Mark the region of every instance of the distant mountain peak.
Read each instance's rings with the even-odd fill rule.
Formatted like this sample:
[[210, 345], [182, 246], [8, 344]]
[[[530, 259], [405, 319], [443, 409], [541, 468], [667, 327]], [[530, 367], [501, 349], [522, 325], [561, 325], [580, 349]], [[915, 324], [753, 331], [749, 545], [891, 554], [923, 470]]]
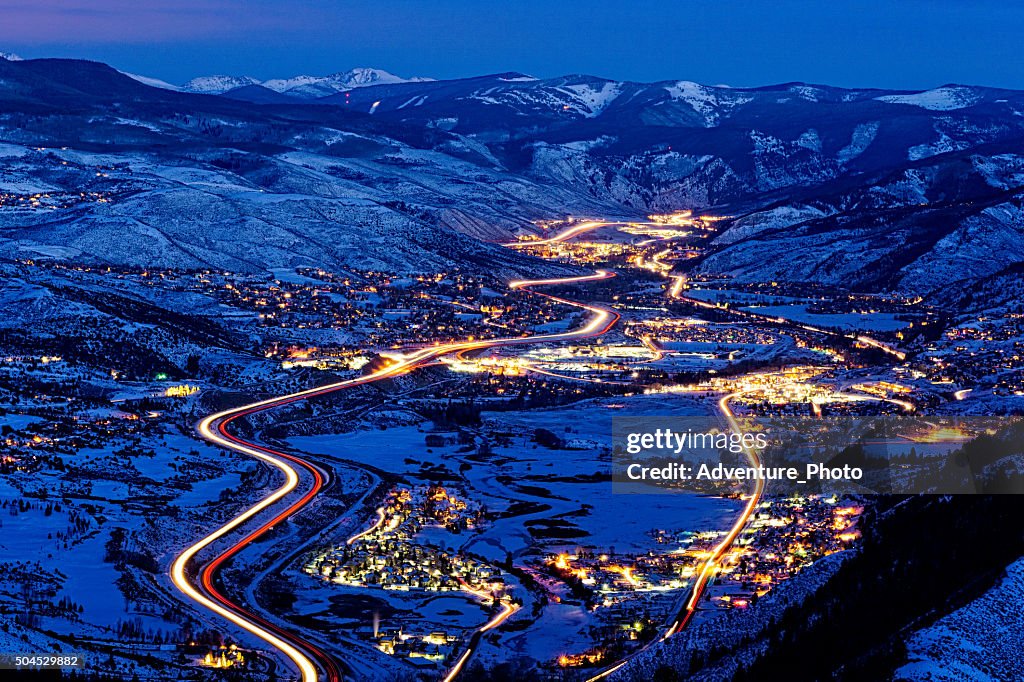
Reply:
[[394, 84], [430, 81], [434, 79], [424, 77], [402, 78], [384, 70], [367, 67], [358, 67], [346, 71], [338, 72], [325, 76], [300, 75], [287, 78], [276, 78], [262, 81], [249, 76], [213, 75], [197, 77], [180, 86], [175, 86], [156, 79], [132, 75], [136, 80], [155, 87], [201, 94], [221, 94], [251, 86], [260, 86], [266, 89], [300, 98], [312, 99], [371, 85]]
[[13, 53], [4, 52], [0, 51], [0, 60], [13, 61], [23, 61], [23, 58]]
[[357, 67], [347, 71], [337, 72], [323, 77], [303, 75], [287, 79], [273, 79], [262, 82], [263, 86], [275, 91], [301, 97], [320, 97], [361, 87], [376, 85], [430, 81], [434, 79], [420, 77], [404, 78], [383, 70], [369, 67]]
[[357, 67], [344, 72], [338, 73], [328, 77], [344, 83], [351, 87], [359, 87], [371, 85], [413, 82], [427, 82], [435, 79], [423, 77], [402, 78], [384, 70], [368, 67]]
[[954, 85], [947, 85], [929, 90], [879, 96], [874, 99], [888, 103], [911, 105], [931, 110], [944, 111], [966, 108], [975, 104], [983, 98], [976, 88]]
[[241, 87], [260, 84], [260, 80], [247, 76], [211, 75], [194, 78], [190, 80], [182, 86], [182, 90], [189, 92], [204, 94], [218, 94]]

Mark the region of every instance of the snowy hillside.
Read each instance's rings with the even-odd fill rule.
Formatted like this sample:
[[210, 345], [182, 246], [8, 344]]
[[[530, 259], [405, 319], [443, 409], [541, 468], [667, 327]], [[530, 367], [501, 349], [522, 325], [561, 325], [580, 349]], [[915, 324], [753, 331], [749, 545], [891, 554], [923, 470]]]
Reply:
[[447, 269], [457, 266], [514, 274], [545, 266], [490, 242], [505, 242], [517, 231], [531, 228], [533, 220], [573, 213], [596, 215], [620, 214], [622, 209], [570, 188], [551, 187], [508, 171], [484, 146], [458, 136], [378, 124], [364, 117], [319, 107], [293, 111], [284, 119], [246, 103], [150, 88], [96, 63], [51, 61], [24, 62], [32, 71], [14, 71], [0, 94], [15, 106], [62, 108], [53, 93], [64, 88], [82, 109], [81, 128], [43, 116], [11, 125], [0, 121], [4, 167], [0, 175], [0, 191], [13, 195], [0, 209], [0, 254], [8, 258], [45, 256], [141, 265], [157, 263], [181, 267], [214, 267], [240, 271], [304, 264], [396, 270]]
[[893, 289], [952, 298], [950, 291], [969, 291], [980, 278], [988, 277], [1024, 260], [1024, 218], [1018, 174], [1024, 157], [1011, 153], [985, 157], [965, 152], [928, 159], [900, 172], [863, 180], [863, 185], [829, 194], [822, 193], [798, 202], [787, 200], [738, 216], [714, 242], [719, 248], [698, 265], [703, 272], [726, 272], [744, 280], [812, 281], [863, 289]]
[[1002, 581], [976, 600], [912, 635], [907, 642], [908, 663], [896, 671], [896, 679], [909, 682], [952, 682], [1024, 679], [1024, 659], [1019, 655], [1024, 649], [1024, 629], [1019, 608], [1024, 601], [1024, 558], [1009, 566]]
[[656, 643], [631, 661], [619, 672], [609, 677], [616, 682], [643, 682], [654, 679], [667, 668], [674, 670], [690, 670], [698, 667], [695, 661], [708, 661], [710, 649], [721, 648], [732, 654], [709, 662], [707, 667], [689, 679], [716, 682], [732, 679], [742, 665], [755, 658], [768, 647], [767, 633], [772, 632], [789, 607], [812, 597], [817, 589], [832, 576], [846, 557], [845, 553], [838, 553], [822, 559], [800, 573], [797, 578], [783, 583], [763, 598], [752, 609], [717, 613], [675, 637]]

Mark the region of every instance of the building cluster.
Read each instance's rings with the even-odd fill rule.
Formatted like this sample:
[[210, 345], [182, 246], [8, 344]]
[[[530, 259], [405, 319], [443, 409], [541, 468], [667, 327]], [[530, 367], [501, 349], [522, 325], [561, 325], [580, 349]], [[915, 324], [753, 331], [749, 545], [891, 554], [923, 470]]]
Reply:
[[945, 329], [941, 337], [924, 345], [914, 365], [920, 374], [936, 385], [949, 387], [953, 389], [978, 386], [990, 387], [996, 396], [1024, 396], [1024, 313], [1008, 310], [1001, 313], [980, 314], [955, 326]]
[[777, 334], [767, 329], [751, 325], [720, 323], [713, 323], [695, 318], [660, 317], [653, 319], [643, 320], [629, 325], [627, 332], [639, 335], [649, 335], [658, 341], [684, 343], [723, 344], [741, 344], [774, 345], [777, 341]]
[[[649, 532], [659, 550], [630, 555], [608, 555], [581, 549], [572, 554], [549, 554], [541, 565], [534, 567], [551, 600], [578, 599], [594, 614], [594, 624], [590, 629], [592, 644], [579, 651], [562, 654], [553, 667], [589, 667], [620, 658], [657, 636], [660, 624], [669, 620], [678, 604], [677, 595], [691, 585], [722, 539], [725, 532], [659, 528]], [[714, 610], [748, 608], [773, 588], [824, 556], [849, 548], [859, 537], [858, 520], [864, 509], [863, 502], [832, 496], [812, 495], [764, 498], [738, 542], [717, 562], [716, 577], [707, 594], [707, 606]], [[550, 582], [551, 577], [564, 584], [562, 588]]]
[[747, 527], [741, 541], [736, 544], [722, 563], [719, 583], [709, 599], [719, 608], [744, 608], [754, 603], [771, 589], [819, 559], [850, 547], [860, 536], [857, 522], [865, 507], [860, 500], [817, 495], [787, 497], [769, 497], [762, 501]]
[[581, 548], [572, 553], [552, 554], [529, 566], [538, 584], [543, 586], [551, 602], [571, 604], [581, 604], [592, 616], [592, 625], [588, 628], [591, 644], [581, 650], [563, 653], [552, 665], [560, 668], [588, 667], [619, 658], [637, 649], [657, 635], [659, 622], [669, 615], [672, 599], [667, 597], [671, 592], [685, 588], [696, 569], [695, 562], [681, 553], [612, 554], [596, 552]]
[[0, 210], [30, 211], [68, 209], [84, 203], [108, 203], [114, 197], [110, 192], [90, 191], [75, 192], [57, 191], [24, 194], [7, 192], [0, 192]]
[[401, 629], [393, 630], [382, 630], [368, 637], [377, 648], [382, 652], [389, 655], [408, 659], [412, 663], [420, 663], [427, 665], [441, 663], [450, 656], [461, 641], [461, 636], [442, 630], [437, 630], [424, 634], [412, 634]]
[[440, 485], [393, 489], [379, 513], [379, 519], [371, 529], [345, 543], [318, 554], [305, 566], [306, 572], [338, 585], [359, 587], [372, 586], [386, 590], [446, 592], [463, 590], [468, 587], [497, 595], [505, 589], [500, 570], [473, 559], [448, 552], [418, 541], [417, 535], [425, 527], [441, 527], [455, 533], [476, 528], [482, 521], [482, 511]]
[[593, 242], [566, 241], [562, 242], [541, 243], [527, 247], [530, 253], [538, 257], [550, 260], [557, 260], [585, 265], [605, 264], [615, 262], [624, 262], [634, 253], [634, 249], [628, 244], [612, 242]]
[[[317, 554], [303, 567], [306, 573], [336, 585], [398, 591], [461, 592], [492, 607], [507, 608], [508, 598], [506, 580], [501, 571], [481, 561], [442, 549], [418, 536], [426, 528], [440, 528], [458, 534], [479, 528], [483, 522], [483, 508], [467, 501], [452, 488], [438, 485], [393, 488], [386, 498], [373, 525], [339, 545]], [[415, 625], [411, 620], [395, 629], [381, 630], [375, 622], [372, 629], [357, 629], [354, 634], [368, 640], [382, 652], [426, 663], [434, 663], [444, 660], [462, 640], [461, 635], [443, 631], [414, 634]]]
[[135, 413], [115, 413], [111, 415], [82, 415], [51, 411], [45, 413], [45, 418], [32, 421], [16, 428], [6, 424], [0, 431], [0, 473], [10, 473], [16, 471], [31, 473], [46, 468], [57, 468], [63, 470], [67, 465], [66, 459], [85, 449], [98, 448], [110, 443], [136, 439], [150, 432], [150, 424]]
[[206, 667], [221, 669], [234, 668], [245, 668], [247, 661], [245, 653], [235, 644], [222, 645], [214, 649], [209, 650], [200, 660], [200, 664]]
[[[284, 368], [357, 369], [368, 362], [365, 347], [396, 348], [508, 336], [519, 337], [547, 324], [562, 322], [572, 311], [563, 305], [523, 290], [508, 289], [503, 282], [457, 272], [399, 276], [384, 272], [352, 270], [344, 276], [312, 268], [299, 269], [294, 277], [278, 278], [269, 274], [233, 273], [206, 269], [196, 270], [120, 267], [41, 261], [22, 261], [20, 265], [57, 271], [62, 275], [81, 278], [100, 277], [106, 282], [122, 280], [129, 287], [169, 294], [203, 295], [216, 305], [217, 323], [230, 318], [233, 329], [250, 325], [258, 329], [264, 338], [264, 355], [281, 362]], [[351, 340], [310, 345], [298, 341], [306, 332], [339, 331]]]

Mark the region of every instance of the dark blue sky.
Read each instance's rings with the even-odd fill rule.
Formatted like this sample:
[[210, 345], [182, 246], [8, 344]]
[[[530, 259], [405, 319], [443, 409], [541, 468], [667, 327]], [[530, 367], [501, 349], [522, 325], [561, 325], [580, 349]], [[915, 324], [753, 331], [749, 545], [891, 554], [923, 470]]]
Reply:
[[195, 75], [225, 73], [270, 78], [306, 73], [318, 75], [360, 66], [374, 66], [405, 76], [451, 77], [515, 70], [542, 77], [578, 72], [641, 81], [688, 79], [711, 84], [756, 85], [796, 80], [847, 86], [925, 88], [949, 82], [1024, 88], [1024, 4], [1008, 0], [902, 0], [845, 2], [841, 0], [748, 2], [721, 0], [563, 0], [490, 2], [486, 0], [93, 0], [0, 0], [0, 51], [16, 52], [25, 57], [68, 56], [96, 59], [126, 70], [180, 83]]

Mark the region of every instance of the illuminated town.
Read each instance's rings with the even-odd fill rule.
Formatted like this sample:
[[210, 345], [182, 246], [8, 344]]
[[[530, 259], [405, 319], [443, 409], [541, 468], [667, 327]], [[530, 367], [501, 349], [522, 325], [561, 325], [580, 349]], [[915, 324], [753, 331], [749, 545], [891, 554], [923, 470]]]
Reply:
[[[568, 278], [547, 284], [551, 292], [453, 272], [401, 276], [375, 271], [337, 277], [323, 270], [299, 269], [291, 277], [242, 276], [228, 272], [100, 268], [28, 261], [11, 266], [20, 277], [84, 283], [114, 280], [130, 290], [200, 298], [239, 328], [258, 330], [262, 341], [245, 365], [202, 368], [207, 360], [183, 350], [187, 367], [117, 363], [86, 370], [82, 350], [55, 339], [41, 355], [8, 355], [0, 368], [4, 390], [17, 392], [22, 421], [4, 428], [4, 474], [58, 475], [85, 451], [97, 454], [74, 465], [79, 476], [61, 483], [60, 501], [22, 505], [11, 513], [62, 517], [71, 526], [59, 534], [65, 549], [87, 541], [103, 521], [68, 495], [102, 495], [96, 475], [136, 491], [120, 512], [155, 511], [186, 476], [215, 476], [208, 459], [174, 433], [174, 423], [203, 411], [201, 398], [214, 385], [242, 387], [257, 379], [278, 392], [395, 372], [395, 388], [383, 393], [389, 424], [361, 417], [394, 445], [360, 445], [359, 430], [334, 471], [367, 491], [332, 533], [337, 539], [304, 552], [300, 576], [268, 583], [312, 615], [307, 627], [319, 630], [324, 604], [346, 604], [336, 626], [317, 635], [324, 645], [370, 647], [384, 669], [434, 675], [493, 662], [506, 637], [549, 637], [537, 655], [537, 671], [599, 673], [631, 659], [679, 628], [754, 607], [780, 585], [823, 558], [857, 546], [866, 499], [817, 494], [760, 497], [732, 529], [718, 522], [640, 527], [633, 541], [598, 541], [584, 522], [594, 504], [587, 494], [558, 514], [551, 507], [551, 455], [599, 451], [590, 465], [559, 465], [569, 479], [583, 484], [608, 451], [569, 417], [563, 428], [537, 426], [524, 432], [507, 419], [516, 410], [545, 407], [554, 415], [576, 403], [607, 412], [626, 401], [683, 400], [692, 414], [794, 417], [904, 415], [967, 395], [966, 366], [955, 377], [940, 369], [942, 344], [961, 354], [967, 340], [1012, 338], [1013, 316], [996, 328], [988, 319], [925, 337], [908, 333], [937, 322], [935, 313], [914, 300], [857, 296], [778, 285], [730, 287], [728, 280], [681, 279], [674, 269], [700, 250], [720, 221], [687, 213], [650, 216], [646, 222], [558, 222], [511, 246], [554, 262], [577, 263], [618, 275], [595, 286]], [[197, 661], [200, 668], [266, 670], [259, 648], [238, 649], [237, 638], [224, 631]], [[138, 461], [153, 457], [153, 441], [180, 443], [173, 476], [156, 481]], [[126, 567], [152, 565], [155, 559], [134, 531], [106, 548]], [[201, 626], [182, 614], [177, 631], [140, 638], [191, 651]], [[854, 332], [826, 321], [884, 314], [906, 320], [884, 332]], [[331, 423], [338, 410], [360, 409], [344, 395], [288, 418]], [[248, 466], [241, 470], [231, 496], [244, 500], [259, 488], [267, 474]], [[70, 397], [53, 394], [52, 387], [70, 378], [107, 387], [100, 393]], [[741, 486], [721, 485], [704, 491], [732, 508], [751, 499]], [[543, 634], [569, 612], [586, 622], [562, 638]], [[429, 391], [398, 377], [428, 358]], [[761, 311], [779, 300], [810, 302], [793, 318]], [[303, 450], [317, 446], [304, 428], [274, 431]], [[590, 315], [622, 317], [614, 328], [585, 326], [573, 305]], [[359, 448], [393, 448], [385, 463], [360, 459]], [[415, 483], [386, 486], [378, 465]], [[347, 497], [319, 504], [317, 515], [329, 517]], [[1006, 357], [997, 350], [983, 371], [998, 371]], [[217, 337], [220, 329], [193, 325], [194, 333]], [[249, 571], [267, 566], [254, 556]], [[906, 349], [921, 346], [912, 362]], [[500, 482], [504, 495], [485, 482]]]
[[[508, 73], [452, 79], [404, 78], [373, 69], [276, 80], [211, 75], [178, 86], [82, 60], [22, 60], [0, 52], [0, 633], [0, 667], [31, 679], [220, 682], [615, 682], [802, 679], [936, 681], [1024, 679], [1018, 605], [1024, 585], [1018, 497], [1024, 489], [1024, 334], [1020, 132], [1024, 93], [962, 85], [915, 92], [787, 84], [757, 88]], [[667, 428], [723, 441], [659, 440]]]

